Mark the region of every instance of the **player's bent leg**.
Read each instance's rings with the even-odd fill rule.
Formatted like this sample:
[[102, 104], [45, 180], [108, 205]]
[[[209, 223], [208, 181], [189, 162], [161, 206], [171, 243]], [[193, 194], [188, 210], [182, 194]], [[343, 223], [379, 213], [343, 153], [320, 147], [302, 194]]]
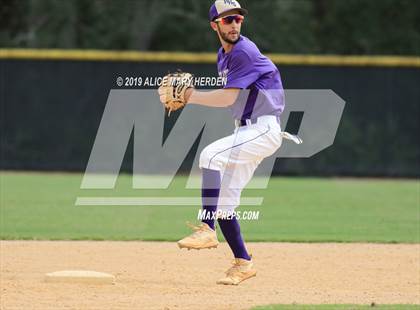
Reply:
[[179, 248], [196, 249], [216, 248], [219, 244], [215, 230], [215, 219], [220, 190], [221, 182], [220, 171], [202, 168], [202, 201], [203, 215], [202, 224], [198, 226], [190, 225], [194, 232], [190, 235], [178, 241]]
[[202, 169], [209, 169], [223, 171], [227, 163], [227, 160], [229, 153], [225, 150], [230, 148], [235, 142], [236, 136], [235, 134], [231, 135], [215, 141], [204, 148], [200, 154], [199, 161], [199, 167]]
[[220, 193], [221, 181], [220, 171], [223, 167], [223, 161], [215, 161], [210, 166], [211, 158], [227, 143], [233, 138], [230, 136], [219, 140], [209, 145], [201, 152], [200, 159], [200, 167], [202, 170], [202, 202], [204, 218], [201, 225], [196, 226], [190, 225], [190, 227], [195, 231], [190, 235], [178, 241], [179, 248], [196, 249], [216, 248], [219, 243], [217, 239], [214, 222]]

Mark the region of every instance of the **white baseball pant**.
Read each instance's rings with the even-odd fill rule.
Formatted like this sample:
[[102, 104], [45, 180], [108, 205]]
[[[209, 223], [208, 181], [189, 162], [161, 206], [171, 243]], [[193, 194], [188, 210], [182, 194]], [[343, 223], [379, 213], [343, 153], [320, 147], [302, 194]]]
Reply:
[[220, 171], [222, 179], [219, 198], [218, 209], [224, 211], [233, 211], [240, 203], [241, 192], [253, 176], [254, 172], [263, 159], [275, 153], [282, 143], [282, 134], [280, 125], [277, 116], [266, 115], [258, 118], [253, 125], [249, 120], [247, 125], [236, 128], [233, 134], [218, 140], [205, 147], [200, 155], [199, 167]]

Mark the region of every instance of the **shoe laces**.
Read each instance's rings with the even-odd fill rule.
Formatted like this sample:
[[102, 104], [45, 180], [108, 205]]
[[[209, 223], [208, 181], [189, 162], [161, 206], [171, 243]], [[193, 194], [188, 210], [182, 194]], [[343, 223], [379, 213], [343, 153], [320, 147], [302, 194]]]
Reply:
[[200, 235], [208, 230], [205, 224], [195, 225], [194, 225], [189, 222], [185, 223], [195, 232], [191, 235], [195, 237], [196, 237]]
[[229, 268], [226, 272], [227, 277], [228, 276], [231, 276], [238, 272], [240, 272], [241, 265], [239, 260], [234, 259], [232, 262], [232, 264], [233, 266]]
[[[226, 271], [226, 275], [229, 276], [231, 276], [238, 272], [242, 272], [241, 267], [245, 266], [244, 265], [241, 261], [240, 259], [236, 258], [233, 261], [232, 259], [232, 264], [233, 266]], [[252, 254], [250, 254], [251, 260], [252, 258]]]

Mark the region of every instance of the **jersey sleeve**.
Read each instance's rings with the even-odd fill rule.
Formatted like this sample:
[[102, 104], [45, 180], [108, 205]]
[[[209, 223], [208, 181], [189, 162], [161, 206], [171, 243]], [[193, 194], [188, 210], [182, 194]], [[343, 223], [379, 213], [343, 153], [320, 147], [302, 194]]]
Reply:
[[256, 69], [255, 63], [251, 57], [244, 51], [240, 50], [233, 55], [229, 64], [229, 70], [227, 76], [227, 82], [224, 88], [235, 88], [246, 89], [258, 79], [260, 74]]

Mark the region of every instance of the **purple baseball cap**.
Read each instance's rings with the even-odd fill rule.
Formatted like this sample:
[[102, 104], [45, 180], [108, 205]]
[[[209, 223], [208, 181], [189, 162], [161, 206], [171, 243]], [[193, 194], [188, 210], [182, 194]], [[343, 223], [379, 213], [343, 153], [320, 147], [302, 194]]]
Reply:
[[216, 0], [214, 4], [211, 7], [209, 13], [209, 17], [210, 21], [214, 21], [216, 19], [222, 14], [232, 10], [238, 10], [241, 15], [245, 15], [249, 12], [245, 9], [241, 8], [240, 4], [235, 0]]

